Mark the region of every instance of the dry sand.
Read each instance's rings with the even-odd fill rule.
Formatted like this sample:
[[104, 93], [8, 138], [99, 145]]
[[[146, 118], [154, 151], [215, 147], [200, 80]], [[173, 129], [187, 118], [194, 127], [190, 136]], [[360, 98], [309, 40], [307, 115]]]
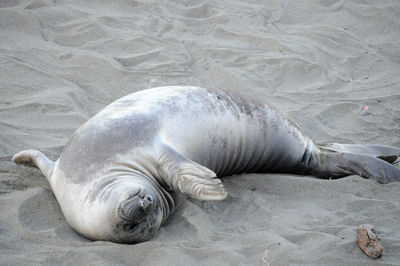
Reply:
[[[38, 170], [14, 165], [10, 157], [19, 150], [32, 148], [41, 150], [55, 160], [69, 138], [80, 125], [110, 102], [129, 93], [155, 86], [187, 84], [208, 87], [222, 87], [254, 95], [276, 106], [293, 118], [318, 142], [373, 143], [400, 146], [400, 2], [374, 0], [266, 1], [163, 1], [103, 0], [95, 1], [1, 0], [0, 7], [0, 264], [37, 265], [41, 264], [102, 265], [400, 265], [400, 183], [381, 185], [357, 176], [336, 180], [320, 180], [312, 177], [277, 174], [249, 174], [225, 178], [224, 182], [230, 194], [226, 201], [215, 203], [187, 201], [178, 214], [165, 225], [153, 240], [135, 245], [126, 245], [86, 240], [69, 228], [45, 179]], [[374, 224], [385, 248], [382, 259], [371, 260], [362, 253], [355, 241], [357, 226], [363, 223]], [[366, 105], [369, 109], [362, 116], [361, 111]]]

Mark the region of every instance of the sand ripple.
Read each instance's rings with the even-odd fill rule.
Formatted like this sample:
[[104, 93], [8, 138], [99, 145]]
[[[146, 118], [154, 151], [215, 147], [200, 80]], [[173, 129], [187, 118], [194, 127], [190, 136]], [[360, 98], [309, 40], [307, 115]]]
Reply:
[[[400, 5], [398, 1], [343, 1], [339, 0], [293, 1], [266, 0], [262, 1], [178, 1], [132, 1], [0, 0], [0, 236], [0, 264], [39, 265], [46, 264], [119, 265], [123, 264], [166, 265], [264, 265], [351, 265], [400, 265], [400, 185], [396, 184], [382, 186], [356, 176], [336, 181], [327, 181], [288, 175], [242, 175], [223, 180], [230, 195], [226, 201], [215, 203], [187, 202], [180, 214], [163, 227], [157, 237], [151, 241], [133, 246], [89, 241], [79, 236], [68, 227], [44, 178], [37, 170], [14, 166], [10, 161], [12, 155], [19, 150], [30, 148], [40, 149], [56, 159], [68, 139], [80, 125], [110, 102], [129, 93], [155, 86], [185, 84], [226, 88], [254, 95], [277, 106], [292, 117], [318, 142], [377, 143], [400, 147], [400, 19]], [[382, 258], [373, 262], [364, 256], [355, 244], [355, 229], [362, 223], [375, 224], [386, 250]], [[369, 106], [367, 113], [360, 111]]]

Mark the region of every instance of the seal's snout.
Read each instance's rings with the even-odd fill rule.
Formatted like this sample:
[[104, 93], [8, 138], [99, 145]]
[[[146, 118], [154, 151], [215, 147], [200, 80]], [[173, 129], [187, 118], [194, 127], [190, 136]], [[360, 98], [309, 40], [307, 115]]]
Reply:
[[150, 195], [146, 195], [144, 198], [139, 201], [140, 206], [143, 210], [144, 211], [146, 212], [147, 210], [151, 209], [151, 208], [153, 204], [153, 197]]
[[122, 202], [120, 206], [120, 215], [127, 220], [136, 222], [140, 222], [146, 219], [146, 216], [151, 213], [156, 207], [155, 201], [153, 195], [142, 191], [142, 192], [130, 197]]

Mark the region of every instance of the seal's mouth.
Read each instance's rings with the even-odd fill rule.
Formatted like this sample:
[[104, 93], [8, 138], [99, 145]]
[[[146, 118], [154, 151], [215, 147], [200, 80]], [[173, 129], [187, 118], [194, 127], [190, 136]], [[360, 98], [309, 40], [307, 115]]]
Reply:
[[157, 208], [150, 213], [148, 213], [144, 219], [140, 221], [137, 222], [133, 221], [128, 221], [122, 224], [122, 229], [124, 232], [133, 233], [137, 231], [143, 233], [143, 232], [145, 228], [150, 228], [154, 225], [157, 220], [157, 215], [158, 213]]

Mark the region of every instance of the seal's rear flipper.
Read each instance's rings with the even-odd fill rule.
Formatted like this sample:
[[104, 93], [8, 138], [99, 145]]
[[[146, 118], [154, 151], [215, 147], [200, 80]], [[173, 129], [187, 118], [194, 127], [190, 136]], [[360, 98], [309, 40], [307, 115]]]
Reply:
[[400, 161], [399, 156], [400, 158], [400, 149], [398, 148], [388, 146], [378, 145], [349, 144], [326, 143], [328, 144], [318, 144], [317, 146], [323, 151], [328, 151], [346, 153], [360, 154], [373, 156], [386, 161], [390, 163], [396, 163]]
[[[384, 184], [392, 182], [400, 182], [400, 169], [399, 169], [386, 161], [372, 156], [360, 154], [332, 152], [320, 152], [311, 156], [312, 158], [308, 160], [309, 164], [308, 166], [309, 172], [317, 176], [325, 178], [334, 177], [341, 177], [354, 174], [367, 178], [372, 178], [376, 179], [378, 183]], [[394, 158], [387, 156], [390, 161]]]
[[209, 169], [183, 157], [177, 152], [168, 146], [165, 145], [160, 152], [160, 156], [159, 160], [160, 164], [158, 172], [161, 178], [169, 185], [171, 189], [184, 194], [192, 198], [202, 200], [222, 200], [226, 198], [227, 194], [220, 179], [217, 179], [215, 173]]
[[48, 180], [49, 180], [50, 177], [52, 173], [54, 166], [54, 162], [48, 159], [44, 154], [39, 151], [33, 150], [25, 150], [19, 152], [13, 156], [12, 161], [17, 164], [20, 164], [28, 166], [35, 167], [39, 168]]

